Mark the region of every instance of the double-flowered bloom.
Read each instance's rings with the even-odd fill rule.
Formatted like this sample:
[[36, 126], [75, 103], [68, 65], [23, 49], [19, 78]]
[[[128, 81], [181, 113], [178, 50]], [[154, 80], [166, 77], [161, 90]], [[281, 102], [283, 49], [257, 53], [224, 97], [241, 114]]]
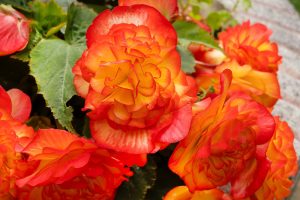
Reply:
[[[0, 199], [43, 200], [77, 199], [82, 200], [113, 200], [118, 187], [133, 174], [130, 168], [134, 165], [143, 166], [147, 160], [147, 153], [155, 153], [172, 143], [179, 142], [169, 159], [169, 168], [183, 179], [185, 185], [176, 187], [166, 194], [164, 200], [231, 199], [283, 199], [289, 195], [292, 182], [289, 178], [295, 175], [297, 170], [297, 158], [293, 145], [293, 133], [286, 123], [271, 115], [270, 111], [280, 96], [277, 72], [281, 59], [278, 53], [277, 45], [269, 40], [271, 31], [261, 24], [251, 25], [248, 21], [219, 33], [220, 50], [193, 43], [189, 47], [197, 62], [196, 71], [193, 78], [185, 74], [181, 69], [181, 58], [176, 49], [177, 43], [176, 31], [168, 20], [172, 21], [178, 12], [177, 1], [129, 0], [119, 0], [119, 5], [112, 10], [105, 10], [96, 17], [86, 33], [87, 47], [73, 68], [74, 85], [77, 92], [85, 101], [83, 110], [88, 114], [92, 138], [84, 138], [64, 130], [52, 129], [40, 129], [35, 131], [25, 124], [30, 115], [31, 107], [30, 98], [19, 89], [12, 89], [6, 92], [0, 85]], [[12, 41], [6, 40], [5, 50], [0, 48], [0, 55], [5, 55], [23, 49], [28, 41], [28, 22], [23, 15], [9, 7], [0, 5], [0, 21], [5, 18], [6, 24], [0, 30], [0, 36], [6, 33], [12, 34]], [[197, 98], [197, 92], [204, 92], [203, 98]], [[19, 27], [18, 31], [10, 33], [12, 27]], [[0, 45], [5, 40], [0, 38]]]
[[[254, 193], [261, 185], [269, 169], [270, 164], [266, 156], [268, 142], [272, 137], [275, 127], [275, 123], [273, 117], [265, 107], [254, 101], [246, 95], [242, 94], [237, 94], [228, 98], [228, 90], [231, 80], [231, 71], [225, 70], [221, 76], [221, 94], [215, 97], [208, 105], [203, 103], [197, 108], [198, 112], [193, 119], [190, 132], [187, 137], [180, 142], [176, 148], [169, 162], [169, 167], [182, 178], [191, 191], [212, 189], [229, 184], [231, 185], [230, 193], [235, 198], [244, 198]], [[211, 101], [207, 98], [205, 101]]]
[[20, 90], [16, 89], [12, 89], [7, 92], [0, 86], [0, 170], [1, 174], [0, 179], [0, 199], [18, 199], [27, 200], [31, 199], [40, 200], [49, 199], [53, 200], [66, 199], [91, 199], [107, 200], [114, 199], [116, 188], [125, 180], [132, 175], [129, 167], [135, 164], [140, 165], [144, 165], [146, 160], [144, 155], [134, 155], [120, 154], [116, 152], [100, 148], [92, 141], [78, 136], [63, 130], [49, 129], [41, 129], [35, 132], [32, 128], [22, 123], [28, 120], [31, 108], [30, 98]]
[[190, 126], [192, 107], [191, 103], [195, 100], [196, 92], [193, 79], [184, 74], [181, 68], [180, 54], [176, 51], [177, 38], [176, 33], [171, 24], [154, 8], [144, 5], [134, 5], [129, 7], [121, 6], [102, 12], [94, 21], [87, 31], [87, 49], [77, 63], [73, 70], [75, 76], [74, 83], [78, 94], [85, 98], [85, 109], [89, 110], [90, 126], [93, 137], [99, 145], [119, 151], [133, 153], [144, 153], [155, 152], [169, 144], [176, 142], [185, 137]]
[[220, 74], [226, 69], [230, 69], [233, 74], [232, 84], [229, 90], [230, 95], [238, 91], [243, 91], [249, 95], [258, 102], [271, 109], [280, 97], [280, 90], [277, 75], [278, 66], [281, 62], [281, 58], [278, 54], [277, 43], [272, 43], [269, 39], [271, 32], [267, 27], [261, 24], [256, 24], [250, 25], [250, 22], [244, 22], [244, 23], [228, 29], [220, 33], [219, 36], [220, 46], [223, 47], [224, 53], [223, 55], [220, 51], [209, 49], [205, 51], [195, 47], [195, 45], [190, 48], [196, 59], [200, 59], [200, 64], [197, 71], [197, 82], [200, 88], [206, 89], [212, 86], [216, 89], [216, 93], [220, 91], [220, 83], [218, 82]]

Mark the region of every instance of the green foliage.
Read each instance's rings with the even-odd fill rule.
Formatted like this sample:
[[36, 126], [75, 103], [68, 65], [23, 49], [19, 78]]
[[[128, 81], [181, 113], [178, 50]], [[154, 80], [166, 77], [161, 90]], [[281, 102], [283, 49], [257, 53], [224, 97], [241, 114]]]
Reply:
[[30, 71], [31, 75], [35, 78], [39, 89], [39, 93], [43, 95], [54, 116], [59, 122], [62, 126], [66, 128], [70, 131], [74, 132], [74, 130], [71, 123], [72, 119], [72, 108], [67, 107], [66, 103], [72, 96], [76, 94], [73, 84], [73, 76], [71, 71], [76, 61], [81, 55], [85, 47], [76, 45], [71, 45], [66, 42], [62, 40], [56, 39], [51, 39], [47, 40], [41, 40], [36, 47], [34, 47], [30, 54], [31, 59], [30, 62]]
[[250, 0], [236, 0], [236, 1], [232, 9], [233, 12], [237, 10], [238, 9], [240, 9], [246, 11], [250, 8], [252, 7], [252, 1]]
[[147, 165], [141, 168], [136, 166], [132, 167], [132, 171], [134, 172], [134, 175], [130, 178], [128, 182], [123, 182], [123, 183], [119, 188], [116, 195], [116, 200], [144, 200], [146, 196], [148, 190], [154, 185], [156, 177], [156, 171], [157, 167], [156, 164], [153, 159], [148, 159]]
[[39, 32], [43, 34], [44, 36], [49, 37], [57, 32], [64, 26], [66, 22], [67, 16], [63, 9], [53, 0], [51, 0], [47, 2], [43, 2], [40, 0], [36, 0], [34, 1], [29, 3], [30, 7], [32, 11], [32, 17], [34, 21], [34, 24]]
[[59, 6], [60, 5], [63, 9], [65, 11], [67, 11], [69, 7], [72, 3], [77, 2], [76, 0], [55, 0]]
[[207, 25], [209, 25], [213, 32], [217, 31], [218, 30], [223, 27], [224, 27], [228, 24], [229, 24], [236, 21], [235, 20], [233, 17], [229, 12], [225, 10], [221, 10], [221, 11], [212, 12], [207, 16], [206, 21]]
[[176, 144], [172, 144], [165, 149], [159, 152], [154, 155], [153, 156], [157, 164], [157, 177], [154, 185], [148, 192], [146, 196], [145, 200], [162, 200], [163, 198], [166, 194], [168, 192], [175, 187], [180, 185], [184, 185], [184, 183], [180, 178], [180, 177], [172, 172], [168, 167], [168, 162], [169, 158], [173, 151], [176, 146]]
[[179, 43], [184, 46], [186, 46], [190, 44], [192, 42], [202, 44], [212, 48], [220, 49], [217, 42], [215, 40], [209, 33], [202, 29], [196, 24], [188, 22], [182, 21], [176, 21], [173, 25], [178, 35]]
[[300, 15], [300, 1], [298, 0], [289, 0], [290, 2], [298, 12]]
[[202, 19], [202, 15], [201, 17], [200, 12], [204, 4], [211, 5], [213, 2], [213, 0], [179, 0], [179, 4], [180, 6], [182, 11], [187, 14], [191, 17], [197, 20], [201, 20]]
[[0, 0], [0, 4], [5, 4], [13, 6], [13, 7], [21, 10], [26, 12], [30, 12], [30, 9], [28, 5], [29, 0]]
[[251, 0], [242, 0], [241, 2], [245, 10], [247, 10], [252, 7], [252, 3]]
[[181, 58], [181, 69], [186, 73], [191, 73], [195, 72], [195, 68], [194, 68], [196, 63], [195, 62], [194, 56], [191, 53], [187, 48], [186, 46], [179, 45], [177, 46], [177, 50], [180, 54]]
[[91, 9], [86, 7], [82, 4], [76, 3], [72, 3], [74, 4], [71, 4], [68, 10], [67, 23], [67, 25], [65, 33], [65, 40], [69, 42], [71, 44], [85, 44], [85, 34], [88, 27], [91, 23], [93, 19], [97, 16], [97, 13]]

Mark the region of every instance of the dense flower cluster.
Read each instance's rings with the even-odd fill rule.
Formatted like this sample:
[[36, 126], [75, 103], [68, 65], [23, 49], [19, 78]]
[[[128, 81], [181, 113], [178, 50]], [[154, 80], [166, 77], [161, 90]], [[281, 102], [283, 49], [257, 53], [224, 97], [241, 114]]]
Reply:
[[[289, 177], [297, 175], [297, 157], [293, 144], [294, 135], [287, 123], [272, 115], [271, 110], [280, 96], [280, 91], [277, 76], [278, 66], [281, 61], [276, 44], [269, 40], [271, 31], [262, 24], [252, 24], [248, 22], [229, 28], [218, 35], [219, 48], [214, 49], [201, 44], [191, 43], [186, 50], [191, 52], [196, 60], [195, 73], [187, 74], [182, 69], [182, 60], [177, 48], [177, 34], [171, 23], [178, 14], [177, 1], [131, 0], [119, 0], [119, 5], [111, 10], [102, 11], [93, 21], [86, 33], [87, 47], [72, 69], [74, 86], [78, 95], [84, 99], [84, 111], [89, 119], [91, 138], [85, 138], [65, 130], [55, 129], [34, 129], [26, 124], [31, 112], [31, 99], [19, 89], [12, 89], [5, 91], [0, 85], [0, 199], [39, 200], [69, 200], [73, 199], [102, 200], [113, 200], [117, 188], [133, 174], [130, 168], [135, 165], [142, 166], [147, 163], [147, 153], [154, 153], [165, 148], [172, 143], [178, 143], [169, 160], [168, 167], [184, 181], [185, 185], [174, 188], [165, 195], [164, 200], [231, 199], [283, 199], [289, 196], [292, 183]], [[29, 30], [29, 22], [24, 16], [10, 7], [0, 5], [0, 22], [6, 22], [0, 29], [0, 55], [7, 55], [23, 49], [28, 44]]]
[[278, 65], [281, 61], [281, 58], [278, 54], [277, 44], [269, 41], [271, 31], [261, 24], [256, 24], [252, 25], [248, 22], [244, 22], [243, 24], [230, 28], [219, 34], [220, 45], [224, 47], [224, 54], [218, 50], [204, 49], [200, 46], [193, 45], [189, 48], [195, 56], [202, 63], [197, 66], [197, 80], [199, 87], [206, 89], [211, 86], [215, 87], [218, 93], [220, 88], [218, 80], [220, 75], [223, 70], [228, 69], [232, 70], [233, 78], [229, 93], [233, 93], [241, 91], [245, 92], [258, 102], [268, 107], [272, 107], [280, 97], [280, 90], [277, 75]]
[[37, 200], [42, 199], [104, 199], [113, 199], [117, 187], [133, 173], [127, 168], [134, 164], [144, 165], [146, 161], [143, 156], [128, 156], [104, 149], [98, 147], [95, 143], [88, 139], [82, 138], [63, 130], [49, 129], [41, 129], [36, 131], [21, 122], [28, 120], [31, 105], [29, 97], [18, 89], [12, 89], [7, 92], [0, 86], [0, 139], [1, 163], [0, 161], [1, 178], [0, 197], [4, 199], [33, 199]]
[[283, 199], [289, 195], [292, 184], [290, 177], [295, 175], [297, 170], [297, 158], [293, 144], [293, 133], [285, 122], [281, 122], [279, 118], [271, 116], [270, 111], [280, 96], [279, 84], [277, 77], [278, 64], [282, 61], [278, 54], [277, 45], [269, 41], [271, 31], [261, 24], [250, 25], [250, 21], [240, 25], [230, 28], [219, 34], [219, 38], [221, 50], [211, 48], [196, 44], [192, 44], [188, 47], [197, 61], [195, 77], [200, 91], [205, 91], [204, 99], [198, 103], [194, 104], [194, 114], [189, 134], [178, 144], [171, 157], [169, 163], [170, 169], [181, 177], [187, 185], [175, 188], [166, 195], [165, 199], [222, 199]]

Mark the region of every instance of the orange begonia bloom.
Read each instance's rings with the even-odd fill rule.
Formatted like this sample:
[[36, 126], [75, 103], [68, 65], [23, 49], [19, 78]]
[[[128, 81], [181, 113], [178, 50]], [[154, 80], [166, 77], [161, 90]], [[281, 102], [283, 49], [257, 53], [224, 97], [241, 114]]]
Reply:
[[0, 25], [1, 23], [0, 30], [0, 56], [8, 55], [17, 52], [15, 51], [20, 51], [25, 48], [29, 40], [29, 33], [30, 29], [29, 26], [29, 22], [25, 17], [25, 16], [16, 10], [11, 7], [10, 5], [6, 5], [0, 4]]
[[254, 69], [249, 65], [240, 66], [235, 60], [231, 60], [222, 64], [218, 66], [213, 69], [204, 71], [203, 69], [198, 70], [196, 79], [200, 88], [208, 89], [210, 86], [214, 86], [216, 94], [220, 92], [220, 86], [219, 77], [222, 71], [229, 68], [232, 72], [232, 83], [229, 89], [229, 95], [236, 93], [241, 91], [250, 95], [253, 99], [262, 104], [268, 107], [272, 107], [277, 101], [280, 97], [280, 89], [276, 73], [266, 72], [262, 72]]
[[131, 6], [137, 4], [142, 4], [150, 6], [155, 8], [159, 11], [169, 20], [171, 20], [178, 15], [178, 5], [177, 0], [118, 0], [119, 6]]
[[265, 25], [257, 23], [252, 25], [251, 26], [249, 21], [248, 21], [230, 28], [219, 34], [219, 38], [221, 42], [224, 47], [225, 52], [229, 58], [237, 60], [240, 65], [244, 65], [247, 64], [260, 71], [271, 72], [275, 72], [278, 70], [278, 66], [281, 62], [281, 58], [278, 54], [278, 49], [277, 44], [269, 41], [269, 38], [272, 32]]
[[243, 94], [235, 95], [226, 100], [231, 78], [230, 70], [225, 70], [221, 76], [221, 94], [213, 99], [206, 109], [202, 110], [194, 116], [190, 131], [187, 137], [180, 142], [174, 151], [169, 161], [169, 165], [170, 169], [182, 178], [191, 191], [212, 189], [216, 187], [231, 184], [231, 195], [235, 198], [244, 198], [254, 193], [261, 185], [266, 175], [269, 168], [269, 162], [266, 157], [266, 153], [268, 142], [272, 137], [275, 127], [274, 119], [267, 109]]
[[32, 199], [34, 196], [37, 200], [42, 199], [72, 199], [76, 198], [81, 199], [113, 199], [115, 190], [127, 177], [132, 175], [132, 172], [119, 160], [108, 151], [104, 149], [100, 149], [92, 142], [84, 138], [80, 138], [75, 135], [62, 130], [48, 129], [42, 129], [38, 131], [33, 139], [22, 152], [29, 156], [27, 160], [28, 165], [37, 165], [36, 168], [31, 169], [15, 182], [19, 188], [18, 193], [18, 198], [23, 199]]
[[17, 140], [16, 135], [14, 131], [9, 124], [10, 123], [1, 120], [0, 123], [0, 175], [1, 173], [0, 180], [0, 199], [4, 198], [11, 189], [11, 188], [14, 183], [15, 179], [16, 178], [12, 176], [12, 172], [15, 168], [17, 158], [18, 159], [16, 154], [15, 147], [17, 144]]
[[16, 195], [16, 188], [15, 183], [16, 179], [26, 171], [30, 167], [24, 164], [24, 156], [21, 152], [24, 148], [30, 141], [34, 134], [33, 128], [29, 127], [22, 123], [28, 119], [31, 109], [31, 105], [30, 98], [25, 94], [21, 91], [17, 89], [12, 89], [7, 92], [0, 86], [0, 156], [0, 199], [14, 199]]
[[176, 51], [177, 37], [174, 28], [158, 11], [151, 7], [143, 5], [134, 5], [130, 7], [121, 6], [102, 12], [94, 21], [87, 31], [87, 42], [88, 48], [76, 64], [73, 70], [75, 75], [74, 82], [78, 94], [85, 98], [85, 109], [89, 111], [91, 134], [99, 145], [118, 151], [130, 153], [144, 153], [155, 152], [169, 144], [176, 142], [185, 137], [189, 129], [192, 116], [191, 103], [195, 100], [196, 94], [195, 83], [193, 79], [185, 75], [180, 68], [180, 54]]
[[187, 186], [177, 186], [168, 192], [164, 198], [164, 200], [231, 200], [231, 197], [222, 191], [218, 189], [204, 190], [198, 190], [193, 193], [190, 192]]
[[271, 140], [267, 152], [267, 156], [271, 162], [271, 166], [266, 178], [262, 186], [255, 194], [256, 198], [259, 200], [263, 200], [284, 199], [290, 195], [290, 189], [293, 183], [290, 178], [291, 177], [296, 175], [298, 167], [297, 164], [297, 156], [293, 145], [294, 135], [292, 131], [286, 122], [280, 121], [279, 117], [275, 117], [276, 125], [276, 131]]

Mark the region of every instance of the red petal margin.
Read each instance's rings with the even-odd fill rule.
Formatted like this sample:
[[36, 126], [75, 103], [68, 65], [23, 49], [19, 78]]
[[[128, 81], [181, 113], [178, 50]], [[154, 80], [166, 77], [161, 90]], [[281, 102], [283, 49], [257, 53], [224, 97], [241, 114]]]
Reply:
[[111, 28], [115, 25], [122, 24], [133, 24], [137, 26], [146, 26], [150, 29], [151, 33], [154, 38], [164, 38], [165, 41], [167, 37], [170, 41], [169, 42], [170, 46], [173, 46], [177, 44], [177, 36], [176, 32], [169, 21], [163, 16], [157, 10], [152, 7], [144, 5], [135, 5], [131, 6], [118, 6], [111, 10], [106, 10], [99, 14], [94, 20], [92, 24], [88, 29], [86, 34], [87, 42], [87, 46], [89, 47], [100, 38], [108, 33]]
[[1, 111], [5, 111], [6, 113], [10, 114], [12, 109], [12, 104], [10, 98], [10, 97], [2, 86], [0, 86], [0, 119], [1, 117]]
[[169, 143], [174, 143], [179, 141], [183, 139], [188, 133], [190, 126], [192, 118], [192, 109], [190, 103], [177, 111], [173, 113], [173, 117], [172, 120], [167, 120], [154, 129], [130, 130], [115, 129], [109, 125], [109, 124], [105, 119], [93, 120], [90, 121], [90, 126], [92, 135], [98, 145], [105, 148], [112, 149], [116, 151], [131, 153], [135, 154], [150, 153], [148, 152], [155, 153], [160, 149], [164, 147]]
[[21, 122], [24, 122], [29, 118], [32, 106], [31, 103], [31, 101], [28, 95], [27, 95], [20, 90], [18, 89], [12, 89], [7, 92], [10, 97], [12, 105], [12, 110], [11, 114], [13, 118]]
[[178, 7], [177, 0], [120, 0], [118, 2], [120, 7], [121, 6], [131, 6], [137, 4], [142, 4], [150, 6], [155, 8], [159, 11], [169, 20], [170, 20], [177, 15], [178, 15]]
[[10, 6], [4, 5], [0, 5], [0, 25], [1, 23], [0, 30], [0, 56], [8, 55], [21, 50], [25, 48], [29, 40], [29, 30], [30, 32], [29, 23], [27, 19], [26, 19], [24, 15], [15, 10]]

